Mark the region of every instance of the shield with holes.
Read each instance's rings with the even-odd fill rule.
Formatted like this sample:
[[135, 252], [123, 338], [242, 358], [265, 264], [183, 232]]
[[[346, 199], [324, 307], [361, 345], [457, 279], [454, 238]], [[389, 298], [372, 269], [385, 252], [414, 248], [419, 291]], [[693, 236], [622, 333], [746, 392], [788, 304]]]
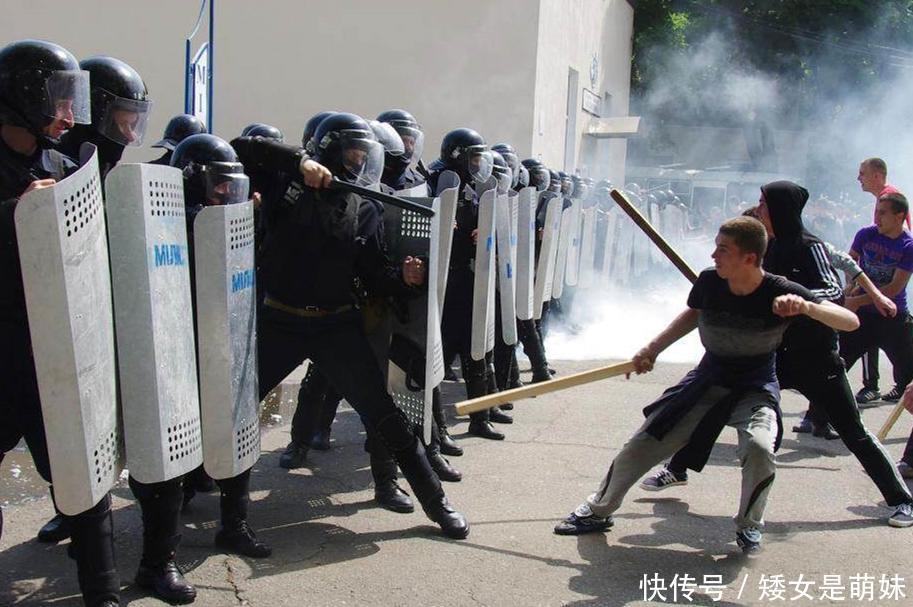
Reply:
[[543, 224], [541, 245], [537, 262], [534, 285], [534, 317], [537, 319], [541, 318], [543, 307], [552, 297], [557, 260], [557, 253], [560, 236], [560, 230], [563, 214], [563, 198], [551, 192], [541, 192], [540, 197], [540, 205], [545, 207]]
[[253, 466], [260, 454], [259, 405], [257, 378], [255, 253], [253, 204], [249, 201], [239, 204], [206, 207], [195, 217], [193, 230], [199, 365], [200, 405], [202, 420], [203, 462], [207, 473], [215, 479], [232, 478]]
[[562, 207], [556, 256], [555, 269], [551, 295], [552, 298], [559, 299], [563, 293], [567, 274], [570, 245], [574, 233], [573, 220], [576, 215], [573, 210], [573, 205], [562, 202]]
[[497, 195], [495, 207], [496, 240], [497, 248], [497, 295], [499, 299], [501, 314], [501, 336], [506, 345], [515, 345], [518, 339], [516, 320], [516, 269], [517, 247], [517, 200], [518, 196], [516, 192], [509, 191]]
[[127, 461], [132, 476], [144, 483], [160, 482], [177, 477], [199, 466], [203, 457], [190, 277], [190, 252], [188, 248], [182, 174], [176, 169], [161, 165], [123, 164], [113, 169], [106, 178], [106, 206], [110, 242], [119, 372]]
[[581, 222], [581, 237], [578, 285], [582, 288], [592, 287], [594, 283], [594, 266], [596, 246], [596, 230], [597, 210], [595, 205], [581, 210], [582, 219]]
[[120, 440], [118, 431], [113, 316], [105, 218], [97, 158], [94, 153], [80, 169], [51, 187], [31, 191], [20, 198], [15, 210], [15, 222], [36, 374], [57, 506], [63, 514], [76, 515], [92, 507], [110, 490], [121, 471]]
[[387, 205], [384, 211], [384, 233], [389, 255], [398, 267], [408, 256], [422, 260], [426, 273], [426, 288], [421, 295], [403, 303], [402, 313], [392, 315], [387, 368], [387, 386], [394, 403], [403, 411], [414, 427], [421, 428], [426, 444], [430, 442], [432, 427], [432, 392], [443, 380], [443, 358], [441, 340], [439, 295], [441, 238], [444, 225], [448, 233], [452, 233], [452, 210], [450, 219], [442, 217], [440, 198], [406, 196], [428, 191], [426, 186], [423, 190], [410, 189], [396, 194], [433, 209], [436, 215], [427, 218], [410, 211]]
[[565, 276], [565, 284], [568, 286], [576, 286], [579, 281], [582, 223], [581, 200], [572, 198], [569, 210], [571, 214], [569, 220], [569, 232], [567, 246], [567, 266]]
[[517, 243], [516, 274], [517, 278], [516, 305], [517, 319], [526, 320], [533, 318], [534, 312], [535, 242], [536, 234], [535, 216], [536, 210], [536, 188], [528, 187], [521, 190], [517, 199], [517, 218], [516, 227]]
[[481, 360], [494, 348], [495, 314], [495, 237], [496, 233], [495, 220], [497, 191], [495, 178], [491, 177], [479, 199], [476, 248], [475, 253], [471, 333], [470, 338], [470, 355], [475, 360]]

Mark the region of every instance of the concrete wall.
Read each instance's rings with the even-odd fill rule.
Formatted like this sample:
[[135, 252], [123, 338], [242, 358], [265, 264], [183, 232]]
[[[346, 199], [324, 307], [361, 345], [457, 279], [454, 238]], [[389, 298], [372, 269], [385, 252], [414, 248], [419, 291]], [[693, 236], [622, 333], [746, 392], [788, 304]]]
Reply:
[[[626, 143], [624, 139], [597, 141], [582, 134], [594, 119], [579, 108], [583, 87], [590, 89], [601, 97], [608, 92], [612, 98], [610, 116], [624, 116], [628, 114], [630, 86], [630, 68], [633, 28], [633, 7], [625, 0], [541, 0], [538, 39], [539, 55], [536, 70], [535, 103], [535, 120], [532, 152], [550, 166], [580, 171], [596, 178], [607, 177], [618, 183], [623, 182]], [[570, 67], [579, 73], [576, 119], [575, 160], [565, 167], [565, 153], [568, 77]], [[594, 55], [598, 62], [596, 86], [591, 83], [590, 70]]]
[[[369, 118], [388, 108], [401, 107], [412, 112], [427, 130], [425, 160], [436, 158], [443, 133], [460, 125], [475, 128], [491, 143], [509, 141], [524, 155], [539, 154], [550, 164], [563, 157], [567, 66], [578, 67], [581, 85], [589, 85], [589, 67], [593, 52], [600, 53], [600, 92], [607, 89], [620, 99], [615, 112], [626, 113], [629, 75], [631, 8], [625, 0], [337, 0], [264, 0], [260, 2], [218, 0], [215, 77], [215, 133], [230, 139], [251, 121], [267, 122], [282, 128], [288, 140], [299, 141], [304, 122], [312, 114], [325, 109], [349, 110]], [[5, 16], [0, 22], [0, 43], [33, 36], [58, 42], [82, 58], [94, 54], [109, 54], [125, 60], [142, 73], [155, 103], [145, 146], [157, 140], [170, 116], [183, 111], [184, 38], [193, 26], [200, 6], [195, 0], [84, 0], [66, 5], [48, 0], [4, 0]], [[128, 151], [126, 160], [146, 160], [158, 155], [147, 147]], [[612, 32], [612, 39], [599, 41], [605, 32]]]

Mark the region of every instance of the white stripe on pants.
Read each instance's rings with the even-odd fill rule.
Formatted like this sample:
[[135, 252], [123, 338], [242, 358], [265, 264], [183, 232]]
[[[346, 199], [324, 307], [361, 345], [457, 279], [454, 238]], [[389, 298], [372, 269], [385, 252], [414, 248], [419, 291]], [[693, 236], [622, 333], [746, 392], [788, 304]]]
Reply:
[[[619, 508], [628, 490], [651, 469], [671, 456], [687, 443], [698, 424], [719, 400], [730, 394], [730, 389], [712, 385], [679, 422], [659, 441], [644, 430], [664, 408], [653, 412], [617, 455], [597, 492], [587, 498], [587, 502], [597, 516], [609, 516]], [[739, 514], [734, 518], [737, 528], [763, 526], [763, 514], [775, 472], [774, 444], [777, 432], [776, 413], [770, 406], [761, 406], [768, 396], [752, 391], [742, 397], [733, 408], [727, 424], [738, 430], [738, 451], [742, 468], [742, 484]]]

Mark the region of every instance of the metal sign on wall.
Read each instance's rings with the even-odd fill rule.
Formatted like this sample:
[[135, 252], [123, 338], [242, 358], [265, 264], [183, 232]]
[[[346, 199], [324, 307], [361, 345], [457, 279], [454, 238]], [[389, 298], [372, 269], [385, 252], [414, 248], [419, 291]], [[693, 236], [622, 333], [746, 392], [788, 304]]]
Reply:
[[582, 98], [582, 110], [594, 116], [599, 117], [601, 116], [601, 97], [589, 89], [584, 88]]

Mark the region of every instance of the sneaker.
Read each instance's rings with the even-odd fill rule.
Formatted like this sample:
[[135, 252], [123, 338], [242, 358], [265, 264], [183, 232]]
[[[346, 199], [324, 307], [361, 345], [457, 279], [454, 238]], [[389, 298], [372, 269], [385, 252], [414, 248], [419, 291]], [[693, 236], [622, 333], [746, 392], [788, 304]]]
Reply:
[[676, 473], [665, 466], [651, 476], [645, 479], [641, 484], [642, 488], [649, 491], [660, 491], [667, 488], [675, 486], [686, 485], [688, 481], [687, 472]]
[[747, 527], [738, 531], [736, 535], [736, 540], [737, 544], [745, 556], [753, 556], [761, 552], [762, 548], [761, 544], [762, 536], [760, 529], [753, 527]]
[[855, 396], [857, 404], [865, 404], [881, 399], [881, 392], [876, 388], [867, 388], [863, 387]]
[[913, 479], [913, 466], [904, 461], [897, 462], [897, 470], [901, 477], [905, 479]]
[[600, 517], [594, 514], [588, 504], [584, 503], [579, 506], [569, 515], [554, 527], [554, 533], [560, 535], [577, 535], [595, 532], [605, 531], [612, 527], [614, 522], [611, 516], [604, 517]]
[[909, 503], [905, 503], [896, 507], [895, 512], [888, 518], [888, 524], [893, 527], [904, 528], [913, 526], [913, 504]]
[[890, 391], [882, 396], [882, 400], [889, 402], [896, 403], [901, 399], [903, 395], [904, 389], [900, 388], [899, 386], [895, 385]]
[[813, 429], [812, 423], [807, 417], [804, 418], [797, 424], [792, 427], [792, 431], [796, 433], [812, 433]]

